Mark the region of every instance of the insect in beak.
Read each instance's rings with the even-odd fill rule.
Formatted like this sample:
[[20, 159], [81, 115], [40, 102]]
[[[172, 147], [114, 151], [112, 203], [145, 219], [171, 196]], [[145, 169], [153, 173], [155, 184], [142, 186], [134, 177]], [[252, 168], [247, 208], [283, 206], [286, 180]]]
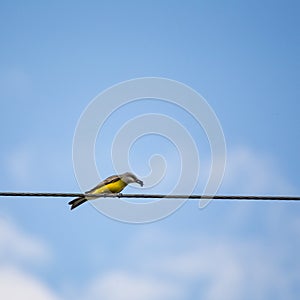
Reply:
[[143, 181], [142, 181], [138, 179], [137, 181], [136, 179], [136, 183], [141, 184], [139, 185], [143, 186]]

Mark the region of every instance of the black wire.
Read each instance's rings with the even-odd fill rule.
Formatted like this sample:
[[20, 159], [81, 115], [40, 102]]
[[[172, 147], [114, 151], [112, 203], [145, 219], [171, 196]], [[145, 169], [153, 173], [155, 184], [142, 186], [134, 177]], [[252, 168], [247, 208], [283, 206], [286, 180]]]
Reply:
[[0, 196], [7, 197], [11, 196], [20, 197], [85, 197], [93, 199], [96, 198], [105, 198], [109, 197], [114, 198], [136, 198], [171, 199], [204, 199], [227, 200], [254, 200], [261, 201], [265, 200], [282, 201], [300, 201], [300, 196], [268, 195], [206, 195], [176, 195], [154, 194], [120, 194], [122, 193], [112, 194], [108, 193], [102, 194], [94, 194], [72, 193], [57, 193], [29, 192], [0, 192]]

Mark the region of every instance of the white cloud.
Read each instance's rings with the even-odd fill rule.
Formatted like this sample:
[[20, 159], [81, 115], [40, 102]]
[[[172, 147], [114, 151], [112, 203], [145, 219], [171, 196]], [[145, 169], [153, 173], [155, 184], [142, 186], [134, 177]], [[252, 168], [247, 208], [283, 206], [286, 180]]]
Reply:
[[[191, 231], [187, 234], [173, 234], [160, 231], [145, 230], [133, 239], [134, 243], [129, 242], [130, 246], [126, 251], [121, 251], [126, 258], [121, 259], [128, 261], [131, 278], [140, 278], [147, 280], [154, 278], [163, 285], [168, 285], [180, 299], [205, 299], [209, 300], [228, 299], [234, 300], [245, 299], [297, 299], [292, 291], [298, 286], [300, 264], [296, 257], [297, 251], [288, 243], [295, 235], [290, 235], [286, 243], [272, 235], [271, 237], [255, 236], [240, 237], [236, 238], [217, 235], [209, 236], [204, 234]], [[271, 225], [272, 232], [278, 230], [278, 220], [274, 219], [267, 226]], [[107, 290], [113, 290], [116, 286], [106, 284]], [[295, 225], [296, 216], [290, 220], [291, 226]], [[294, 242], [293, 247], [299, 248], [300, 244]], [[140, 281], [133, 279], [137, 286]], [[139, 254], [131, 257], [130, 253]], [[141, 274], [148, 274], [144, 278]], [[290, 228], [288, 223], [286, 230]], [[287, 216], [282, 216], [286, 220]], [[127, 281], [123, 280], [125, 285]]]
[[286, 194], [293, 193], [294, 189], [285, 178], [277, 164], [270, 154], [263, 154], [248, 147], [244, 146], [240, 146], [228, 152], [227, 163], [224, 180], [223, 179], [222, 189], [240, 194], [243, 193], [255, 194], [264, 193], [274, 194], [279, 193]]
[[[130, 270], [125, 268], [121, 270], [109, 271], [96, 278], [86, 287], [83, 298], [91, 300], [98, 299], [115, 300], [158, 299], [205, 299], [210, 300], [229, 299], [233, 300], [246, 299], [297, 299], [292, 295], [293, 288], [297, 286], [297, 270], [300, 266], [296, 264], [293, 268], [284, 266], [285, 254], [280, 250], [270, 252], [270, 247], [258, 241], [243, 241], [224, 239], [214, 239], [207, 237], [192, 239], [179, 237], [184, 241], [186, 249], [177, 250], [174, 246], [174, 251], [163, 254], [153, 249], [156, 255], [142, 256], [130, 266]], [[161, 245], [165, 242], [159, 239], [154, 242]], [[177, 237], [173, 236], [173, 243], [176, 244]], [[166, 245], [169, 249], [173, 249], [172, 244]], [[132, 262], [134, 258], [126, 258]], [[169, 234], [167, 240], [171, 240]]]
[[22, 145], [11, 151], [9, 155], [5, 159], [5, 163], [7, 168], [7, 172], [13, 181], [18, 185], [22, 185], [26, 184], [32, 180], [33, 174], [34, 153], [29, 147]]
[[19, 300], [30, 300], [34, 299], [51, 300], [58, 300], [59, 298], [44, 284], [39, 280], [35, 278], [29, 274], [18, 269], [13, 267], [5, 267], [0, 269], [0, 299]]
[[[294, 194], [296, 189], [289, 182], [281, 169], [278, 161], [270, 153], [263, 153], [245, 145], [231, 147], [228, 151], [226, 161], [226, 165], [224, 177], [220, 188], [219, 193], [238, 194]], [[178, 161], [174, 160], [167, 162], [167, 175], [165, 179], [156, 186], [154, 190], [148, 190], [151, 192], [167, 192], [173, 189], [181, 174], [177, 166]], [[203, 192], [210, 173], [211, 163], [210, 157], [202, 156], [198, 181], [195, 193], [201, 193]], [[184, 162], [185, 169], [192, 170], [196, 167], [194, 160], [190, 158]], [[186, 175], [182, 180], [184, 186], [188, 187], [190, 183], [190, 178]], [[224, 171], [220, 166], [218, 176]], [[215, 158], [217, 165], [224, 165], [218, 162], [218, 158]], [[168, 154], [168, 158], [172, 158], [172, 154]], [[186, 193], [184, 189], [178, 192]], [[215, 177], [211, 180], [215, 183]]]
[[47, 247], [39, 240], [25, 233], [19, 228], [11, 221], [0, 217], [0, 261], [12, 261], [10, 262], [18, 261], [18, 262], [22, 261], [39, 262], [48, 259], [50, 254]]
[[87, 296], [83, 297], [86, 299], [94, 299], [117, 300], [140, 300], [138, 299], [148, 300], [157, 299], [155, 300], [179, 299], [179, 292], [176, 286], [172, 285], [165, 281], [160, 280], [150, 276], [122, 271], [116, 270], [118, 271], [110, 272], [94, 280], [88, 288]]
[[194, 249], [166, 257], [159, 263], [158, 270], [169, 276], [174, 277], [183, 290], [187, 291], [196, 287], [199, 297], [208, 300], [229, 299], [233, 300], [246, 299], [267, 299], [271, 298], [273, 294], [280, 295], [282, 299], [289, 295], [291, 288], [288, 283], [288, 280], [283, 277], [285, 272], [281, 269], [278, 255], [269, 254], [269, 249], [255, 242], [246, 243], [226, 240], [217, 241], [208, 238], [200, 240], [198, 245], [193, 244]]
[[20, 300], [32, 299], [55, 300], [60, 299], [46, 285], [41, 279], [35, 277], [29, 272], [25, 270], [28, 265], [37, 264], [48, 260], [50, 256], [49, 250], [43, 242], [36, 238], [26, 233], [15, 225], [11, 220], [5, 219], [0, 217], [0, 299]]

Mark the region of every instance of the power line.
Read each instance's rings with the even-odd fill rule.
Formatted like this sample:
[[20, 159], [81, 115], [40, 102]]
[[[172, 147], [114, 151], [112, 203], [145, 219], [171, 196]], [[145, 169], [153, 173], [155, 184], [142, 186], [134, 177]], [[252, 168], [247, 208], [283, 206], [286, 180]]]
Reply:
[[242, 200], [259, 201], [300, 201], [300, 196], [269, 195], [181, 195], [149, 194], [121, 194], [123, 193], [112, 194], [108, 193], [104, 194], [91, 194], [75, 193], [71, 193], [33, 192], [0, 192], [0, 196], [4, 197], [8, 197], [12, 196], [17, 197], [82, 197], [84, 196], [91, 199], [98, 198], [136, 198], [169, 199], [186, 199], [195, 200], [204, 199], [227, 200], [233, 200], [238, 201]]

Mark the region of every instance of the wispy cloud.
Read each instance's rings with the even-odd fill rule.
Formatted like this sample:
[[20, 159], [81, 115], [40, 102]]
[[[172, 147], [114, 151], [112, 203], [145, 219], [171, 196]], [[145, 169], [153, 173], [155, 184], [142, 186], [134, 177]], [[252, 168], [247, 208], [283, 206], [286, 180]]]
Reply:
[[57, 300], [60, 298], [40, 279], [34, 276], [31, 272], [26, 270], [28, 266], [46, 262], [50, 257], [50, 252], [47, 246], [40, 240], [26, 233], [22, 230], [11, 220], [0, 218], [0, 299], [7, 299], [15, 300], [22, 299], [34, 299]]
[[[118, 293], [125, 294], [133, 287], [139, 287], [139, 280], [147, 280], [150, 286], [151, 278], [155, 278], [161, 284], [157, 286], [168, 286], [168, 292], [163, 299], [169, 299], [166, 295], [172, 291], [174, 295], [170, 295], [170, 299], [209, 299], [207, 300], [230, 299], [234, 300], [245, 299], [294, 299], [292, 292], [297, 285], [300, 265], [294, 259], [295, 253], [289, 248], [276, 243], [270, 244], [270, 240], [258, 239], [240, 239], [232, 237], [210, 236], [191, 232], [184, 236], [161, 232], [157, 234], [146, 230], [135, 239], [136, 243], [127, 251], [126, 258], [130, 263], [129, 270], [124, 269], [123, 273], [104, 274], [98, 286], [106, 286], [99, 291], [99, 295], [104, 295], [104, 290], [111, 295], [115, 295], [114, 289], [118, 288]], [[141, 253], [138, 257], [130, 257], [130, 253]], [[129, 276], [126, 280], [121, 276]], [[128, 299], [123, 297], [114, 299]], [[177, 246], [180, 240], [181, 247]], [[119, 286], [116, 282], [122, 282]], [[143, 273], [148, 275], [143, 277]]]
[[34, 263], [43, 261], [48, 260], [50, 256], [50, 252], [46, 245], [42, 242], [36, 238], [29, 235], [24, 232], [13, 223], [13, 221], [4, 218], [0, 218], [0, 262], [3, 261], [8, 262], [8, 261], [12, 262], [19, 261], [17, 262], [25, 261], [34, 262]]
[[155, 299], [159, 300], [172, 299], [180, 299], [177, 287], [174, 285], [151, 276], [127, 271], [117, 270], [105, 274], [97, 278], [88, 286], [87, 295], [84, 296], [84, 299], [95, 299], [118, 300], [136, 300], [141, 299], [150, 300]]
[[15, 267], [8, 267], [0, 268], [0, 295], [1, 299], [20, 300], [18, 299], [27, 300], [37, 299], [50, 300], [58, 300], [59, 298], [55, 293], [48, 288], [43, 282], [26, 272], [22, 271]]
[[222, 186], [222, 190], [230, 191], [234, 193], [242, 193], [257, 194], [261, 193], [265, 194], [267, 193], [272, 194], [279, 193], [286, 194], [293, 193], [295, 190], [293, 186], [289, 183], [275, 159], [271, 154], [264, 153], [246, 146], [238, 146], [228, 151], [226, 172]]
[[35, 163], [35, 157], [34, 153], [30, 147], [23, 145], [21, 145], [16, 148], [11, 150], [5, 159], [4, 164], [6, 166], [7, 174], [13, 183], [20, 186], [24, 185], [32, 181], [33, 177], [33, 166]]
[[[296, 193], [296, 189], [289, 181], [280, 166], [280, 162], [270, 153], [264, 153], [254, 148], [244, 145], [229, 147], [227, 155], [225, 173], [219, 192], [234, 194], [292, 194]], [[166, 177], [152, 190], [150, 188], [148, 192], [169, 192], [176, 184], [179, 177], [182, 182], [182, 186], [186, 187], [191, 185], [191, 177], [182, 175], [179, 167], [181, 162], [177, 160], [170, 152], [168, 156]], [[195, 193], [202, 193], [209, 177], [211, 165], [211, 158], [206, 154], [201, 157], [199, 173], [199, 177], [195, 179], [197, 183]], [[184, 168], [188, 170], [194, 170], [196, 167], [194, 159], [190, 158], [184, 161]], [[179, 193], [187, 192], [183, 189], [179, 189]], [[216, 162], [218, 165], [218, 157], [215, 157]], [[223, 171], [220, 167], [219, 172]]]
[[289, 297], [295, 283], [288, 280], [287, 271], [282, 265], [282, 260], [277, 253], [270, 253], [268, 248], [256, 241], [247, 242], [243, 241], [220, 239], [219, 241], [208, 238], [203, 238], [199, 240], [198, 245], [193, 244], [193, 250], [189, 250], [173, 255], [164, 258], [162, 262], [157, 266], [161, 272], [169, 276], [173, 276], [177, 282], [177, 286], [181, 286], [186, 293], [196, 288], [198, 297], [211, 300], [226, 299], [270, 299], [275, 295], [281, 295], [280, 299]]

